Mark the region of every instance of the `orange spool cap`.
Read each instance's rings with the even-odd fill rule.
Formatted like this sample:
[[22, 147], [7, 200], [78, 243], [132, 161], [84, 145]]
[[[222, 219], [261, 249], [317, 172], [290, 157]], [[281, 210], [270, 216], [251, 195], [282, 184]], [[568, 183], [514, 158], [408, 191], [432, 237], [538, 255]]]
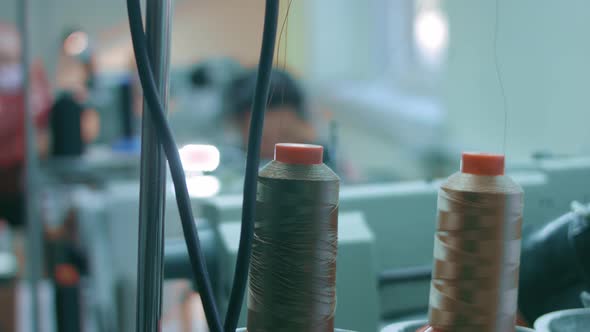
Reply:
[[469, 153], [465, 152], [462, 154], [461, 171], [463, 173], [487, 176], [495, 176], [504, 175], [505, 165], [505, 159], [504, 155], [497, 154], [477, 153]]
[[275, 145], [275, 160], [283, 163], [290, 164], [308, 165], [321, 164], [323, 163], [323, 147], [319, 145], [286, 143], [279, 143]]

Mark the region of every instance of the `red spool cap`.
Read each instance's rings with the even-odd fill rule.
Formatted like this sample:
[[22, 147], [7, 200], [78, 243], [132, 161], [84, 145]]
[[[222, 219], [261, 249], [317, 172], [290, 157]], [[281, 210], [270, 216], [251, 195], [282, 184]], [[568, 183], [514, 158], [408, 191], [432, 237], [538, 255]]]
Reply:
[[323, 163], [323, 147], [319, 145], [286, 143], [279, 143], [275, 145], [275, 160], [283, 163], [292, 164], [308, 165], [321, 164]]
[[56, 283], [62, 286], [70, 287], [74, 286], [79, 283], [80, 277], [79, 273], [75, 267], [69, 264], [60, 264], [55, 267], [55, 277]]
[[462, 155], [461, 172], [475, 175], [494, 176], [504, 175], [504, 169], [505, 159], [504, 155], [481, 153], [463, 153]]

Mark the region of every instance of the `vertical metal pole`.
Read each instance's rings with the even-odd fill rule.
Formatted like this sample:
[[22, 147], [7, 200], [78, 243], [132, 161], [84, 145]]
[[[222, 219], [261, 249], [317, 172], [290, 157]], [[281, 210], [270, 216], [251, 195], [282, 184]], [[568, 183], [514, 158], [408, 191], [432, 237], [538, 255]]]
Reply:
[[27, 260], [26, 267], [28, 279], [30, 287], [31, 305], [31, 325], [32, 331], [39, 331], [40, 326], [39, 321], [39, 312], [38, 285], [40, 280], [41, 270], [41, 255], [42, 229], [37, 212], [37, 197], [35, 193], [37, 181], [37, 172], [38, 168], [37, 151], [35, 128], [33, 124], [34, 116], [31, 106], [31, 81], [30, 77], [31, 59], [31, 54], [30, 47], [31, 43], [30, 18], [30, 0], [18, 0], [19, 27], [21, 38], [22, 60], [24, 103], [25, 149], [25, 198], [24, 214], [26, 219], [27, 235]]
[[[159, 332], [159, 323], [161, 315], [161, 300], [163, 273], [164, 233], [165, 190], [166, 166], [163, 151], [159, 144], [153, 124], [153, 120], [144, 101], [142, 129], [141, 159], [140, 202], [139, 218], [138, 287], [136, 322], [136, 331], [141, 332]], [[146, 34], [151, 64], [159, 89], [164, 109], [167, 105], [169, 66], [169, 54], [171, 11], [171, 0], [146, 0]]]

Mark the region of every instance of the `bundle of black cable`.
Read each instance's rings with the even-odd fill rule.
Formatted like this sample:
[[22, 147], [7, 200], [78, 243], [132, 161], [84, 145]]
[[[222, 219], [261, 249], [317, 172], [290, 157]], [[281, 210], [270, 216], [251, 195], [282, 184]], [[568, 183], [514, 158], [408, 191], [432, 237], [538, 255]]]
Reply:
[[322, 162], [323, 147], [315, 145], [291, 144], [277, 144], [275, 148], [275, 160], [266, 165], [259, 173], [254, 237], [249, 277], [248, 319], [247, 332], [278, 331], [301, 332], [334, 332], [335, 292], [337, 242], [339, 177]]

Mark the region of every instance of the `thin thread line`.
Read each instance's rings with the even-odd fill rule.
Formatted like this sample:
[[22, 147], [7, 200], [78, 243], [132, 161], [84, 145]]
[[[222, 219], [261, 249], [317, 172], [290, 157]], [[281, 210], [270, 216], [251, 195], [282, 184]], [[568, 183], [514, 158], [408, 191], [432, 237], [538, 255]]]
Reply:
[[[288, 24], [288, 20], [292, 2], [292, 0], [290, 0], [286, 12], [285, 17], [282, 24], [279, 32], [279, 36], [277, 44], [277, 54], [275, 67], [280, 68], [280, 61], [281, 43], [283, 38], [283, 32], [285, 31], [285, 44], [283, 54], [283, 70], [286, 70], [287, 52], [287, 48], [288, 42], [287, 38], [288, 26], [286, 32], [285, 28]], [[267, 102], [267, 106], [269, 106], [272, 99], [274, 95], [276, 89], [272, 87], [269, 98]], [[283, 120], [281, 116], [279, 123], [279, 136], [283, 131]], [[281, 96], [281, 105], [284, 101], [284, 89]]]
[[[287, 11], [279, 32], [279, 36], [277, 44], [277, 56], [275, 60], [275, 67], [280, 68], [280, 56], [281, 46], [284, 28], [285, 28], [291, 5], [291, 0], [288, 5]], [[276, 89], [272, 88], [270, 92], [269, 99], [267, 102], [267, 106], [269, 105], [270, 101], [274, 95], [274, 93]], [[286, 55], [285, 58], [286, 60]]]
[[[286, 27], [285, 34], [285, 39], [283, 55], [283, 69], [286, 73], [287, 65], [287, 58], [288, 38], [288, 26], [289, 14], [291, 6], [292, 0], [290, 0], [288, 6], [286, 14], [285, 23], [284, 21], [283, 27], [287, 26]], [[285, 93], [284, 89], [281, 94], [281, 104], [285, 103], [284, 102], [284, 91]]]
[[507, 130], [508, 120], [508, 108], [506, 95], [504, 86], [501, 74], [501, 71], [498, 59], [498, 41], [499, 19], [499, 4], [500, 0], [497, 0], [496, 3], [495, 28], [494, 39], [494, 57], [495, 69], [499, 84], [501, 94], [502, 98], [504, 113], [504, 122], [503, 143], [502, 148], [504, 156], [506, 153]]

